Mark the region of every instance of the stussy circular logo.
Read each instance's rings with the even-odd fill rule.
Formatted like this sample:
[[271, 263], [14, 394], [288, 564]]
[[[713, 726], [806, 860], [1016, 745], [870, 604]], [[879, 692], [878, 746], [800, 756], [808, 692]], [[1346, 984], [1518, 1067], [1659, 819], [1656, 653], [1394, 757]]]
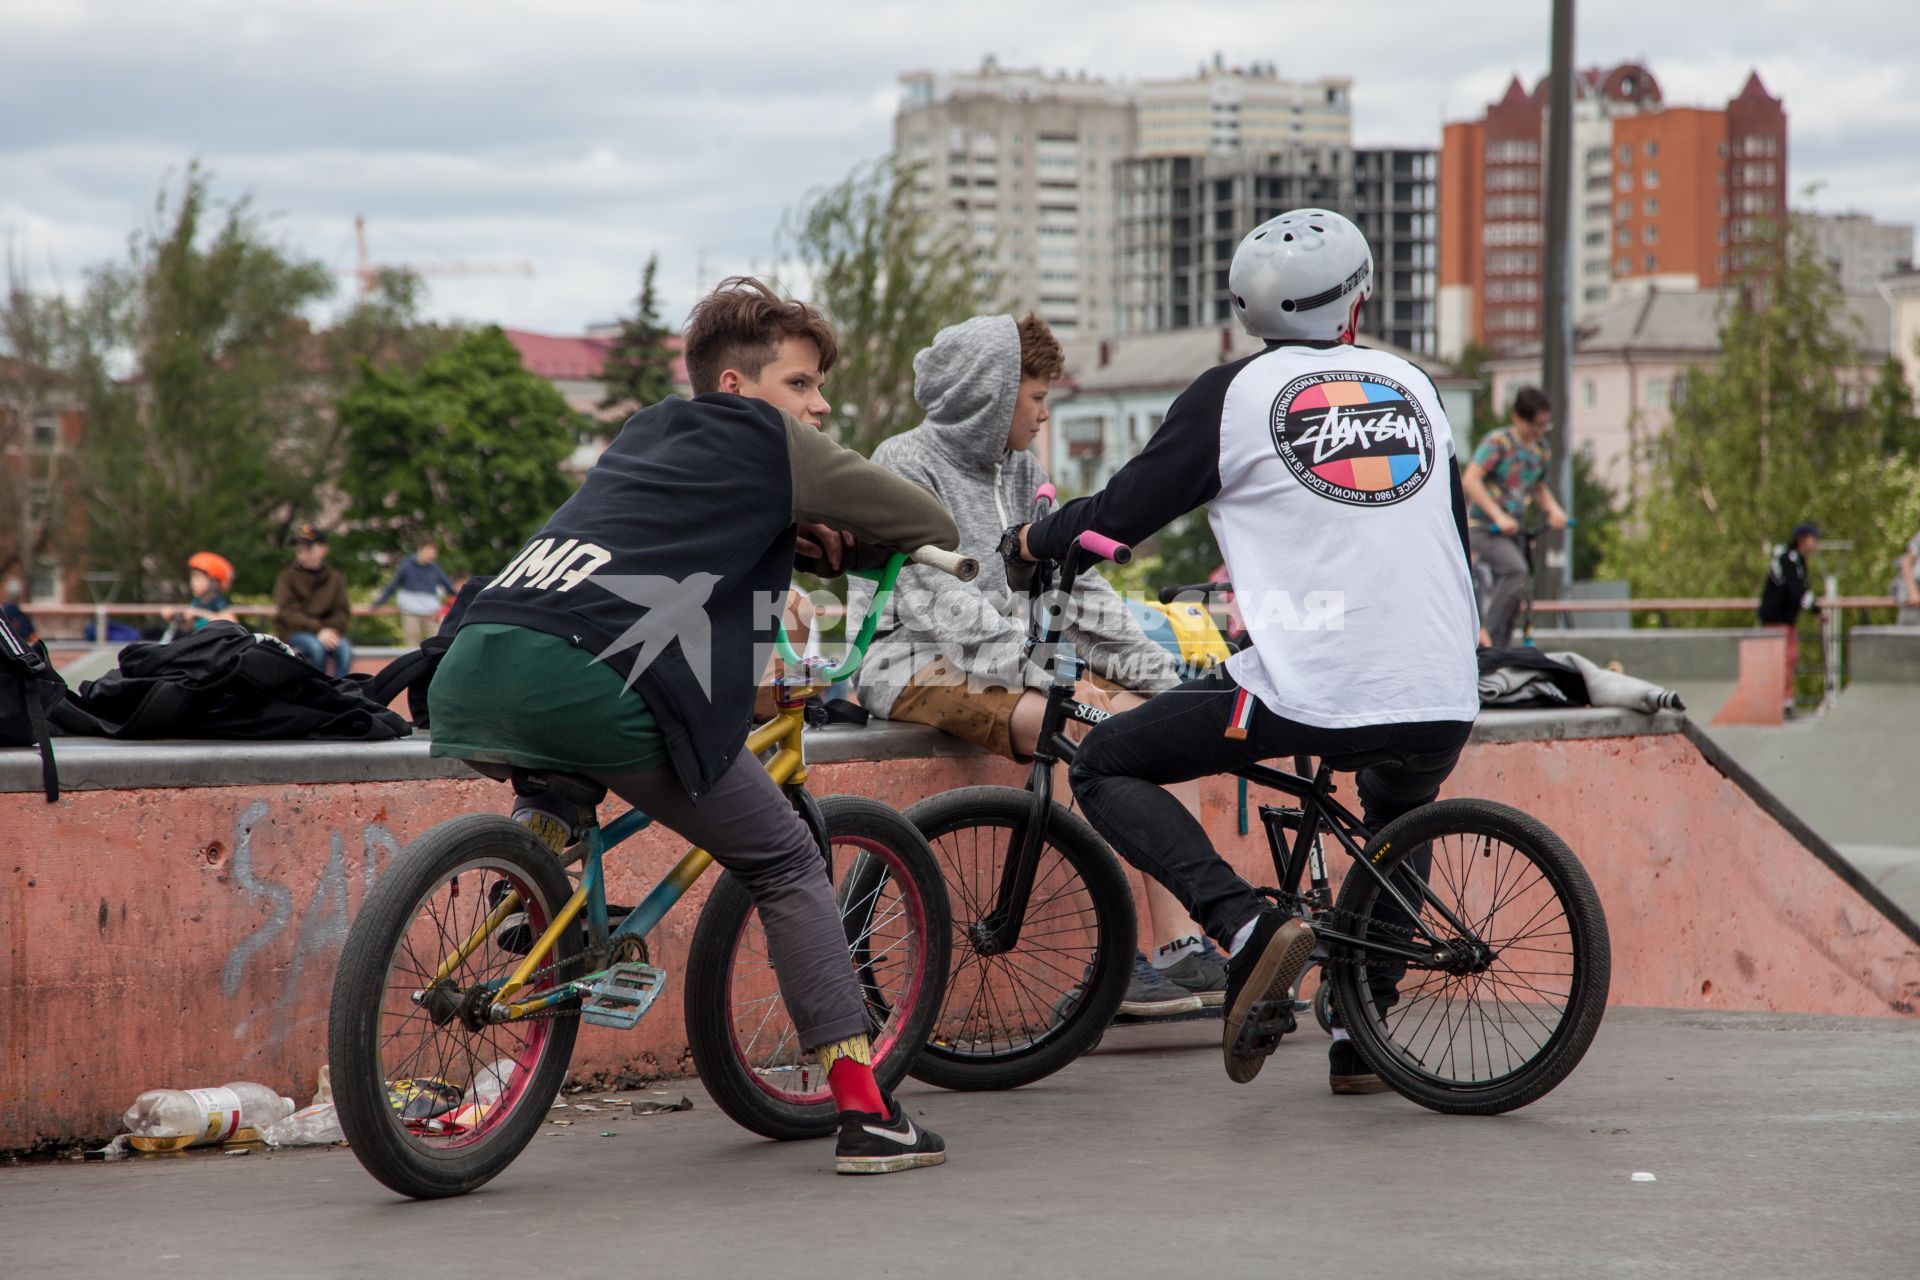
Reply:
[[1323, 372], [1296, 377], [1281, 390], [1271, 409], [1271, 432], [1278, 455], [1302, 483], [1324, 498], [1353, 505], [1371, 506], [1395, 503], [1419, 491], [1433, 470], [1434, 440], [1432, 425], [1416, 398], [1401, 384], [1375, 373]]

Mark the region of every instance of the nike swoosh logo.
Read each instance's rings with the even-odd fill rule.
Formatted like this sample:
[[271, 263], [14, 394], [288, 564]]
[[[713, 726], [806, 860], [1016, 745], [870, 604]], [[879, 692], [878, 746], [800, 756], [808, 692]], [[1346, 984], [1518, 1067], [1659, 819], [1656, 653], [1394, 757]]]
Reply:
[[863, 1124], [862, 1128], [872, 1136], [901, 1142], [907, 1145], [913, 1145], [917, 1140], [918, 1134], [910, 1119], [903, 1116], [904, 1134], [900, 1131]]

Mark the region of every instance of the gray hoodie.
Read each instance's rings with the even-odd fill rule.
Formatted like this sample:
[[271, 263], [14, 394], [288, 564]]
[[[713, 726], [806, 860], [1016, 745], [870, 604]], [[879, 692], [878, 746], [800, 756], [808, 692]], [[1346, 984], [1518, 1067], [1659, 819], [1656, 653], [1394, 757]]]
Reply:
[[[1029, 520], [1034, 496], [1047, 477], [1032, 454], [1006, 448], [1021, 380], [1018, 326], [1010, 315], [976, 317], [942, 330], [915, 358], [915, 398], [928, 417], [922, 426], [880, 442], [872, 461], [933, 490], [951, 513], [960, 531], [959, 552], [981, 560], [981, 575], [971, 584], [917, 565], [904, 570], [882, 631], [855, 680], [863, 707], [884, 718], [914, 671], [938, 655], [957, 663], [980, 687], [1045, 688], [1045, 670], [1021, 658], [1027, 602], [1009, 589], [995, 548], [1005, 527]], [[1064, 634], [1096, 672], [1127, 687], [1154, 692], [1177, 683], [1173, 657], [1145, 636], [1124, 602], [1097, 571], [1083, 573], [1074, 593], [1074, 618]], [[870, 581], [850, 579], [850, 625], [857, 626], [874, 596]]]

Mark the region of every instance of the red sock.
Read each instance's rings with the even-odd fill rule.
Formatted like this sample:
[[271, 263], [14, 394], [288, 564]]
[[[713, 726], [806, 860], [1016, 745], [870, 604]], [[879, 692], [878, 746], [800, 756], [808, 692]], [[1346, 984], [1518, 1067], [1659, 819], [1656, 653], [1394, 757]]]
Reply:
[[847, 1056], [836, 1059], [828, 1073], [828, 1083], [837, 1108], [841, 1112], [854, 1111], [886, 1116], [888, 1109], [870, 1066]]

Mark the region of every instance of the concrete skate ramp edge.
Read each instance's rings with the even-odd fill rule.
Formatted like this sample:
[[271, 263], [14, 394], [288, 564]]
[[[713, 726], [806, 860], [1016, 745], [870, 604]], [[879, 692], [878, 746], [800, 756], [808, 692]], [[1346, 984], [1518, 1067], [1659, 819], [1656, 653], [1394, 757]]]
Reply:
[[[0, 962], [0, 1151], [113, 1133], [119, 1114], [142, 1089], [258, 1080], [304, 1103], [325, 1060], [329, 991], [350, 920], [402, 847], [440, 819], [503, 807], [503, 789], [429, 756], [425, 740], [382, 744], [61, 742], [62, 800], [46, 805], [31, 751], [0, 751]], [[1591, 872], [1609, 920], [1614, 1005], [1911, 1017], [1920, 1001], [1920, 929], [1682, 716], [1592, 710], [1487, 713], [1445, 794], [1493, 798], [1530, 812], [1561, 834]], [[913, 725], [822, 733], [812, 755], [814, 792], [871, 795], [900, 808], [961, 785], [1020, 785], [1025, 770]], [[583, 1027], [572, 1066], [577, 1078], [688, 1075], [682, 982], [672, 981], [652, 1012], [632, 1032]], [[1257, 815], [1240, 836], [1235, 781], [1215, 778], [1204, 785], [1204, 823], [1223, 854], [1257, 885], [1275, 881]], [[679, 857], [681, 846], [660, 828], [643, 833], [609, 870], [609, 896], [631, 902]], [[656, 962], [678, 979], [709, 878], [650, 937]], [[1354, 803], [1352, 779], [1341, 778], [1341, 799]]]
[[1718, 744], [1701, 726], [1689, 720], [1684, 731], [1710, 764], [1751, 797], [1757, 805], [1796, 838], [1807, 850], [1916, 943], [1920, 945], [1920, 921], [1891, 899], [1828, 841], [1813, 829], [1768, 788]]

